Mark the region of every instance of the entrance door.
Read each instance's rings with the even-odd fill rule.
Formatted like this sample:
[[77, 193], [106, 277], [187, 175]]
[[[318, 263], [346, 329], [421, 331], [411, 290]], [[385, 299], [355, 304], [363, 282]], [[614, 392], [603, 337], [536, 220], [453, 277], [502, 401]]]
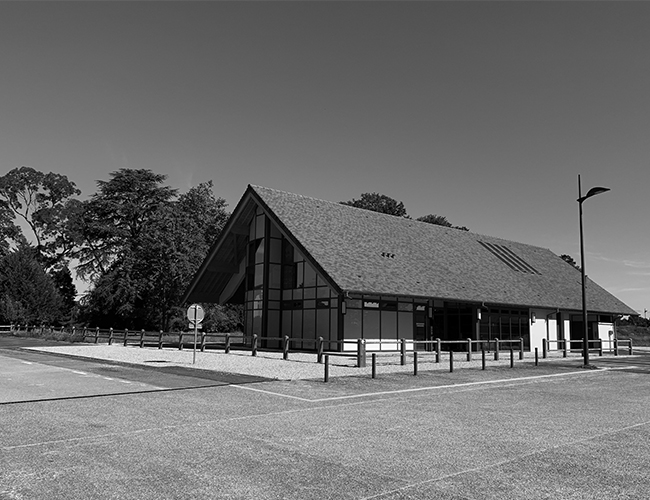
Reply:
[[[414, 341], [426, 341], [430, 340], [430, 336], [427, 331], [427, 304], [415, 304], [413, 317], [414, 319]], [[420, 344], [415, 347], [419, 350], [425, 349], [430, 351], [431, 346], [427, 344]]]

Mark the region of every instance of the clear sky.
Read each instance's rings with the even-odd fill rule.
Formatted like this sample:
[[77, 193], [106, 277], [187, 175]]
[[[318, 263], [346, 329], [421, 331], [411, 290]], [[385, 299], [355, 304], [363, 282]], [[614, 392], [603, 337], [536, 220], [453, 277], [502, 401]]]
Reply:
[[650, 167], [650, 2], [0, 2], [0, 175], [22, 164], [67, 175], [87, 196], [95, 192], [95, 181], [120, 168], [144, 168], [168, 175], [169, 184], [183, 191], [210, 178], [232, 209], [250, 183], [335, 201], [350, 200], [365, 192], [380, 192], [403, 202], [413, 218], [434, 212], [473, 231], [541, 246], [579, 261], [577, 175], [582, 174], [583, 192], [595, 185], [612, 189], [584, 203], [588, 275], [639, 312], [650, 308], [650, 237], [648, 232]]

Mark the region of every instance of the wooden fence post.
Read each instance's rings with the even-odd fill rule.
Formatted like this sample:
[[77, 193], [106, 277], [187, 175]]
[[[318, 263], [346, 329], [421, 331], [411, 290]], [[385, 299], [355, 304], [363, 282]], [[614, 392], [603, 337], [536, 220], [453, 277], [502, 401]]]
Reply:
[[472, 359], [472, 340], [471, 338], [467, 338], [467, 360], [469, 363]]
[[357, 367], [362, 368], [366, 367], [366, 347], [364, 339], [357, 339]]
[[201, 337], [200, 350], [201, 352], [205, 352], [206, 344], [206, 332], [204, 331], [201, 332]]
[[112, 345], [113, 339], [113, 329], [112, 326], [109, 330], [109, 332], [108, 345]]
[[495, 338], [495, 350], [494, 357], [495, 361], [498, 361], [499, 359], [499, 349], [500, 351], [499, 339], [497, 338]]
[[614, 355], [617, 356], [618, 356], [618, 340], [616, 337], [614, 340]]
[[317, 361], [318, 363], [322, 363], [323, 353], [323, 337], [319, 336], [317, 340]]
[[159, 332], [158, 345], [158, 349], [162, 349], [163, 347], [163, 330], [160, 330]]
[[417, 350], [414, 350], [413, 353], [414, 372], [414, 376], [417, 376], [418, 372], [418, 355]]
[[124, 332], [123, 345], [126, 346], [127, 346], [128, 333], [128, 329], [125, 329]]
[[252, 356], [257, 356], [258, 342], [258, 338], [257, 334], [253, 334], [252, 341]]
[[629, 355], [633, 355], [633, 343], [632, 339], [629, 339]]
[[524, 340], [521, 336], [520, 338], [519, 345], [520, 349], [519, 350], [519, 359], [522, 360], [524, 359]]
[[563, 357], [566, 358], [568, 353], [568, 340], [565, 338], [563, 341]]
[[288, 360], [289, 354], [290, 338], [286, 334], [283, 338], [283, 358], [284, 360]]
[[436, 361], [434, 362], [439, 363], [440, 363], [441, 351], [441, 342], [440, 338], [436, 338]]
[[182, 340], [183, 336], [183, 331], [179, 332], [179, 343], [178, 350], [183, 350], [183, 344]]
[[142, 348], [144, 347], [144, 343], [145, 331], [143, 328], [141, 331], [140, 338], [140, 340], [139, 347]]
[[547, 339], [542, 339], [542, 358], [545, 359], [547, 358]]
[[231, 346], [230, 343], [230, 333], [226, 333], [225, 338], [225, 352], [227, 355], [230, 351]]
[[96, 327], [95, 332], [94, 343], [96, 344], [98, 343], [99, 333], [99, 327]]
[[400, 347], [400, 362], [401, 366], [405, 366], [406, 362], [406, 341], [404, 338], [400, 338], [402, 339], [399, 339]]

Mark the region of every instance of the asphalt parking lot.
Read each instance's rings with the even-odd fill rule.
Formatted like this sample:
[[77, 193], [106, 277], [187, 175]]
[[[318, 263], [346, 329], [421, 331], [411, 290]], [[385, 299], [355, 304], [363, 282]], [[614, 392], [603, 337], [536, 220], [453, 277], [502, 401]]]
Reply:
[[[321, 380], [275, 381], [258, 378], [204, 378], [185, 371], [167, 372], [153, 368], [127, 367], [73, 359], [29, 358], [21, 351], [2, 351], [0, 361], [0, 499], [47, 498], [173, 498], [306, 499], [340, 498], [535, 499], [646, 499], [650, 497], [650, 473], [647, 464], [650, 441], [650, 384], [647, 355], [597, 363], [609, 369], [583, 370], [573, 361], [511, 368], [468, 369], [449, 372], [394, 373], [377, 377], [339, 377], [326, 384]], [[32, 390], [31, 397], [17, 397]]]

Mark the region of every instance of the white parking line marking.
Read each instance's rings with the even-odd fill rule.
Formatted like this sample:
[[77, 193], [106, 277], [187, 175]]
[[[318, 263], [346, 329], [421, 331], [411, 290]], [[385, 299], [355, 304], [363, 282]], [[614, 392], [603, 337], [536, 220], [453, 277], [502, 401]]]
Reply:
[[528, 381], [553, 378], [566, 376], [594, 374], [627, 369], [632, 367], [624, 367], [620, 368], [607, 368], [596, 370], [583, 370], [572, 372], [542, 375], [527, 377], [520, 377], [505, 379], [454, 384], [438, 386], [432, 386], [404, 389], [357, 394], [316, 399], [308, 399], [297, 396], [284, 394], [243, 385], [232, 385], [228, 386], [250, 391], [264, 393], [270, 395], [303, 401], [313, 403], [362, 398], [366, 397], [381, 396], [397, 394], [402, 394], [445, 389], [454, 389], [485, 385], [492, 385], [515, 382], [524, 382]]

